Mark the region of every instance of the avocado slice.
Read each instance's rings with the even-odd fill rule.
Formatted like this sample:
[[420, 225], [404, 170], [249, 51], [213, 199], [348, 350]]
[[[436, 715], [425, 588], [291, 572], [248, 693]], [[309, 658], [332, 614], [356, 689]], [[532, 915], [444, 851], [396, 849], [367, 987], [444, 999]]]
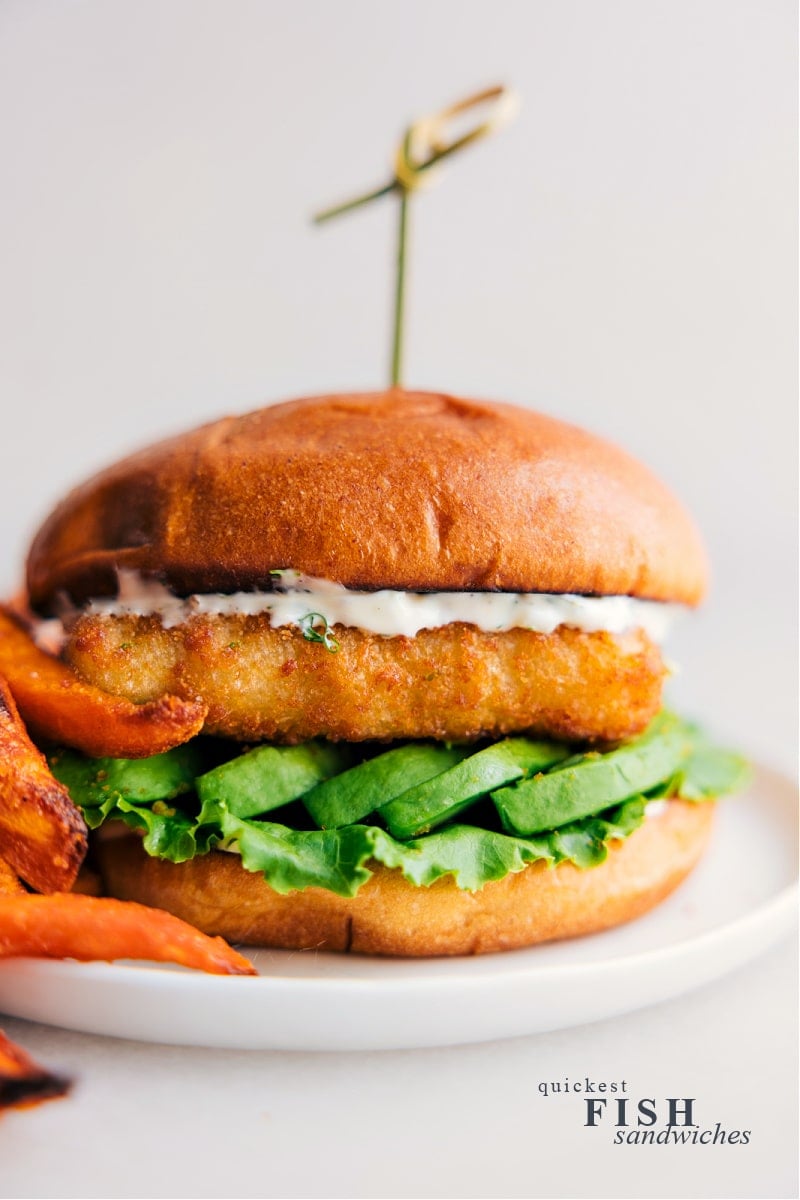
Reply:
[[389, 750], [317, 785], [303, 797], [303, 804], [321, 829], [337, 828], [355, 823], [412, 787], [439, 775], [459, 762], [470, 752], [470, 748], [421, 743], [413, 743]]
[[399, 839], [407, 839], [426, 832], [450, 819], [494, 788], [555, 764], [568, 756], [569, 750], [562, 745], [523, 738], [509, 738], [470, 755], [462, 762], [434, 778], [409, 789], [396, 799], [380, 808], [379, 814], [385, 821], [392, 835]]
[[[348, 746], [325, 743], [320, 741], [291, 746], [264, 745], [244, 753], [197, 778], [196, 789], [203, 806], [222, 802], [230, 813], [242, 819], [259, 816], [298, 798], [321, 781], [346, 768], [351, 763], [351, 752]], [[203, 824], [204, 814], [201, 810], [198, 823]]]
[[591, 752], [571, 758], [552, 770], [491, 793], [505, 830], [518, 835], [530, 835], [557, 828], [572, 821], [598, 813], [633, 797], [646, 793], [675, 774], [687, 759], [692, 749], [692, 733], [687, 725], [669, 714], [660, 714], [640, 737], [610, 752]]
[[136, 803], [146, 803], [170, 799], [193, 790], [195, 775], [207, 765], [198, 742], [191, 742], [160, 754], [139, 759], [105, 758], [89, 758], [74, 750], [60, 749], [49, 754], [49, 765], [56, 778], [66, 786], [75, 802], [84, 808], [96, 808], [106, 804], [112, 795]]

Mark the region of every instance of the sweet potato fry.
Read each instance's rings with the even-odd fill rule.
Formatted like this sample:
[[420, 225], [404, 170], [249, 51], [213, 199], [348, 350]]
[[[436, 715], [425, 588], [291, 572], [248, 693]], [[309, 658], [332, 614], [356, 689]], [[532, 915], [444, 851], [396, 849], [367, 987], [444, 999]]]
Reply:
[[221, 938], [211, 938], [168, 913], [132, 902], [74, 894], [47, 896], [0, 897], [0, 958], [22, 956], [112, 961], [123, 958], [175, 963], [215, 974], [257, 974], [251, 964]]
[[6, 607], [0, 606], [0, 674], [5, 676], [24, 720], [33, 736], [79, 749], [93, 757], [144, 757], [161, 753], [188, 740], [201, 730], [207, 710], [201, 702], [165, 696], [141, 706], [121, 697], [116, 697], [82, 681], [68, 666], [36, 645], [16, 616]]
[[0, 898], [4, 896], [26, 894], [23, 886], [17, 875], [5, 860], [0, 858]]
[[0, 1029], [0, 1110], [16, 1107], [24, 1107], [65, 1095], [71, 1087], [71, 1081], [53, 1074], [39, 1066], [27, 1053], [14, 1043]]
[[30, 740], [18, 713], [8, 686], [0, 676], [0, 853], [11, 868], [34, 889], [45, 893], [71, 889], [87, 850], [87, 833], [84, 821], [65, 787], [53, 777], [44, 757]]

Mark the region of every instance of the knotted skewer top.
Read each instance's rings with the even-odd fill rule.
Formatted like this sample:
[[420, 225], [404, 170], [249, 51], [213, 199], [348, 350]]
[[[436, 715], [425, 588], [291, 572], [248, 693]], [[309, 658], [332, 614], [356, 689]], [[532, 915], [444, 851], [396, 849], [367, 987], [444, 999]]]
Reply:
[[[418, 119], [408, 126], [394, 154], [394, 176], [389, 182], [363, 195], [321, 211], [314, 216], [315, 223], [321, 223], [353, 210], [389, 194], [396, 193], [400, 195], [400, 220], [398, 242], [391, 382], [393, 386], [400, 384], [405, 288], [405, 274], [409, 196], [431, 177], [432, 169], [459, 150], [483, 138], [506, 124], [517, 112], [519, 102], [515, 93], [502, 84], [483, 89], [449, 105], [438, 112]], [[466, 112], [479, 108], [489, 109], [477, 124], [459, 133], [450, 132], [449, 125]]]

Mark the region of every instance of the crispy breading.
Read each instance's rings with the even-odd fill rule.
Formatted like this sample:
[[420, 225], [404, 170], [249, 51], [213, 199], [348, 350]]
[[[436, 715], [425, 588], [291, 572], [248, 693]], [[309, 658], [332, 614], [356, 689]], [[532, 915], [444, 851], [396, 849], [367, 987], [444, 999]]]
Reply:
[[338, 650], [307, 640], [296, 626], [271, 628], [267, 615], [199, 615], [178, 626], [164, 630], [159, 617], [82, 615], [73, 626], [64, 653], [69, 662], [88, 682], [141, 704], [167, 694], [200, 699], [209, 706], [204, 731], [246, 741], [267, 739], [290, 744], [319, 736], [335, 740], [426, 738], [463, 741], [524, 731], [574, 741], [613, 742], [640, 732], [659, 708], [664, 668], [659, 649], [640, 629], [623, 635], [587, 633], [563, 626], [548, 636], [521, 629], [491, 634], [460, 622], [409, 637], [383, 637], [352, 628], [334, 627]]

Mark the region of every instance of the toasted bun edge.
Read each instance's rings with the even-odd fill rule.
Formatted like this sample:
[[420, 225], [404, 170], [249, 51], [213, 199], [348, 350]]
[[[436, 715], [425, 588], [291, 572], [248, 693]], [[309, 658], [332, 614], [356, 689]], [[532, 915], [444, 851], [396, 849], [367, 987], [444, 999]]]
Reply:
[[376, 865], [374, 873], [353, 899], [315, 888], [280, 896], [257, 874], [247, 872], [233, 853], [214, 852], [178, 866], [146, 855], [137, 836], [128, 836], [100, 842], [97, 851], [106, 888], [111, 895], [166, 909], [204, 931], [240, 944], [411, 957], [483, 954], [596, 932], [642, 915], [672, 892], [692, 870], [706, 847], [713, 824], [714, 804], [671, 801], [624, 841], [612, 843], [605, 863], [584, 871], [567, 862], [552, 868], [538, 863], [472, 893], [459, 890], [449, 876], [424, 889], [409, 884], [399, 872]]
[[127, 457], [70, 493], [36, 535], [27, 564], [31, 604], [41, 611], [50, 611], [62, 591], [79, 603], [92, 596], [114, 594], [120, 567], [160, 578], [179, 593], [247, 590], [268, 585], [270, 570], [286, 567], [356, 588], [414, 590], [488, 590], [627, 595], [696, 605], [704, 593], [708, 566], [697, 530], [683, 507], [647, 469], [617, 447], [562, 421], [511, 405], [395, 389], [388, 392], [311, 397], [220, 420]]

